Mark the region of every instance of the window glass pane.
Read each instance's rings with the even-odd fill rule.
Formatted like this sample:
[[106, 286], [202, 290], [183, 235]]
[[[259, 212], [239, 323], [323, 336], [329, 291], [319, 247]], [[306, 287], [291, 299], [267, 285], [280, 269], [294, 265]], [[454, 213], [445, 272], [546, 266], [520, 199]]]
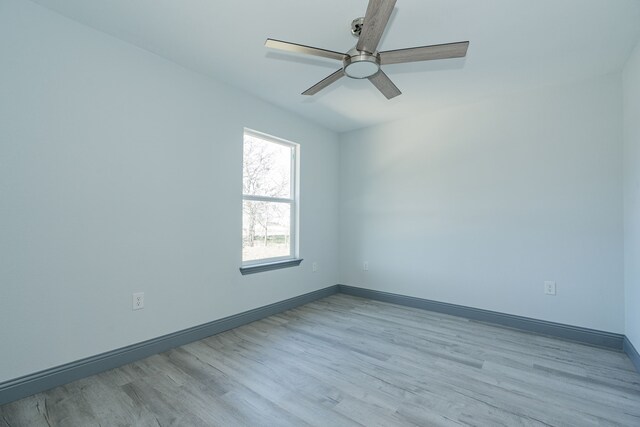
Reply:
[[283, 198], [291, 198], [291, 173], [292, 147], [263, 140], [245, 133], [244, 138], [243, 173], [243, 194]]
[[291, 216], [291, 204], [287, 203], [269, 202], [244, 200], [243, 205], [243, 262], [267, 258], [290, 256], [291, 252], [290, 220]]

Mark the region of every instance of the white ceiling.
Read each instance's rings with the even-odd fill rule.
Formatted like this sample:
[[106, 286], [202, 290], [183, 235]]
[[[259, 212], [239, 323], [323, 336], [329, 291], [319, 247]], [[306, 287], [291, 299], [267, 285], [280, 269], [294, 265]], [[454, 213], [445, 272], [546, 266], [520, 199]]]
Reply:
[[77, 0], [34, 0], [40, 4], [78, 21], [176, 62], [190, 69], [213, 77], [339, 132], [346, 131], [400, 118], [410, 114], [479, 100], [493, 95], [586, 78], [620, 69], [640, 35], [640, 0], [398, 0], [379, 50], [470, 40], [467, 58], [384, 66], [385, 71], [402, 91], [402, 95], [388, 102], [369, 82], [345, 78], [313, 97], [301, 96], [301, 92], [339, 68], [341, 64], [332, 60], [267, 50], [263, 45], [268, 37], [344, 52], [355, 45], [356, 39], [349, 33], [351, 20], [364, 15], [368, 0], [332, 0], [314, 1], [292, 0], [113, 0], [99, 1]]

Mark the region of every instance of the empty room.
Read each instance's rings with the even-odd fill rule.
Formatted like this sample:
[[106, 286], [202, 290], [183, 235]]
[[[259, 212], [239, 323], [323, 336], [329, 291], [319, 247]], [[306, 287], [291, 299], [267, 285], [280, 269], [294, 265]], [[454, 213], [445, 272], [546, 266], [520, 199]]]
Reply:
[[640, 0], [273, 0], [0, 0], [0, 426], [640, 426]]

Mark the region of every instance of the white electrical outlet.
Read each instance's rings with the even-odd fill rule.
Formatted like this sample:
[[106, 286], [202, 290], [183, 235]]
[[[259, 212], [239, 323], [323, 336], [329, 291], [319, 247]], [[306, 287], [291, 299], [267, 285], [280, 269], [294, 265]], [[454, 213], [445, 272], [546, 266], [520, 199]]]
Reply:
[[556, 282], [554, 281], [545, 281], [544, 284], [544, 293], [547, 295], [556, 295]]
[[313, 272], [317, 272], [318, 270], [318, 264], [317, 262], [313, 262], [312, 265], [312, 270]]
[[363, 271], [368, 271], [369, 269], [369, 265], [368, 261], [364, 261], [363, 264]]
[[143, 291], [138, 293], [133, 293], [132, 298], [132, 310], [139, 310], [144, 308], [144, 295]]

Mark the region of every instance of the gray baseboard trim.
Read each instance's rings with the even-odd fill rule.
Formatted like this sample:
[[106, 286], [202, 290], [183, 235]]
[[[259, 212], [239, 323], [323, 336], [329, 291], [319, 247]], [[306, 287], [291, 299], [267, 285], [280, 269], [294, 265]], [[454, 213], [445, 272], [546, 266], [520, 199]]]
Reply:
[[623, 349], [624, 351], [630, 359], [634, 366], [637, 372], [640, 373], [640, 355], [629, 339], [625, 335], [623, 345]]
[[278, 302], [204, 324], [90, 357], [0, 383], [0, 405], [92, 375], [130, 363], [158, 353], [232, 329], [337, 293], [339, 288], [336, 284], [329, 287]]
[[346, 285], [335, 285], [295, 297], [180, 331], [121, 348], [0, 383], [0, 405], [92, 375], [130, 363], [158, 353], [226, 331], [340, 292], [349, 295], [442, 313], [521, 330], [565, 339], [582, 343], [625, 352], [640, 373], [640, 355], [628, 338], [623, 335], [523, 317], [463, 306]]
[[416, 308], [462, 317], [477, 321], [500, 325], [511, 328], [564, 339], [600, 347], [622, 351], [624, 335], [567, 325], [508, 314], [435, 301], [414, 297], [345, 285], [338, 285], [340, 293]]

